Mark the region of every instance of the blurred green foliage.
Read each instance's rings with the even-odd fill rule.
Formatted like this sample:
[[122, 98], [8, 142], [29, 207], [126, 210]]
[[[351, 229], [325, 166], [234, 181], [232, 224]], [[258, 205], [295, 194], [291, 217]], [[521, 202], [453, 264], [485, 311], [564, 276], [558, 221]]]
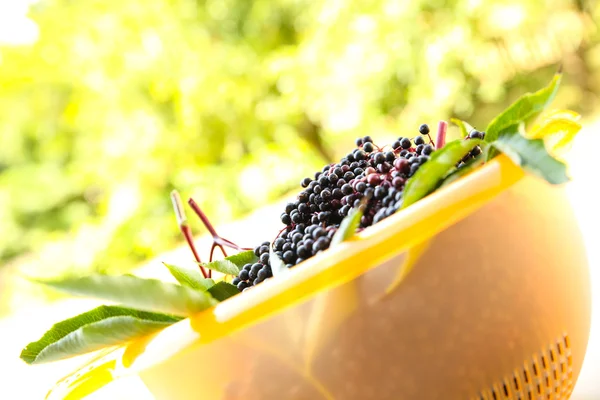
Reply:
[[194, 197], [217, 223], [233, 219], [291, 190], [304, 175], [347, 150], [355, 136], [369, 134], [382, 141], [395, 136], [416, 134], [418, 124], [455, 116], [482, 125], [513, 98], [546, 82], [560, 62], [565, 66], [566, 84], [557, 103], [587, 113], [597, 108], [600, 85], [599, 6], [580, 2], [535, 0], [486, 3], [478, 0], [457, 1], [331, 0], [118, 0], [42, 0], [32, 5], [29, 14], [39, 31], [35, 42], [17, 45], [6, 42], [0, 48], [0, 263], [28, 254], [38, 255], [41, 268], [84, 268], [103, 270], [127, 270], [146, 258], [173, 246], [180, 238], [167, 194], [174, 188]]

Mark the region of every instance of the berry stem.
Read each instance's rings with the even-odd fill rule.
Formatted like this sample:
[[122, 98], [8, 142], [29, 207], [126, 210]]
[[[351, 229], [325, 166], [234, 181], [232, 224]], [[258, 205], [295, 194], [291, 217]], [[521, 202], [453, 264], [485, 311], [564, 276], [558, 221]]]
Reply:
[[208, 274], [204, 268], [201, 264], [201, 259], [195, 247], [193, 236], [191, 229], [187, 223], [187, 219], [179, 194], [175, 189], [171, 193], [171, 198], [173, 206], [176, 216], [177, 220], [180, 230], [184, 236], [188, 245], [192, 252], [196, 261], [199, 265], [199, 266], [204, 278], [210, 277], [210, 270]]
[[213, 238], [213, 239], [220, 238], [216, 231], [204, 213], [193, 199], [193, 198], [188, 199], [188, 203], [193, 210], [196, 214], [201, 220], [206, 228], [207, 228]]
[[445, 143], [447, 129], [448, 125], [446, 121], [441, 121], [438, 123], [437, 138], [436, 136], [437, 141], [437, 145], [435, 145], [435, 148], [438, 149], [444, 147]]
[[[218, 234], [211, 223], [207, 217], [195, 201], [191, 197], [188, 201], [188, 203], [193, 210], [200, 219], [211, 235], [213, 240], [213, 244], [211, 248], [210, 257], [210, 261], [212, 262], [215, 247], [219, 247], [224, 256], [227, 257], [227, 254], [223, 247], [223, 246], [231, 248], [238, 251], [242, 251], [251, 250], [251, 248], [243, 248], [229, 240], [221, 237]], [[208, 272], [208, 277], [211, 277], [212, 274], [210, 270]]]
[[208, 269], [208, 273], [201, 263], [201, 260], [198, 254], [193, 241], [193, 236], [190, 227], [186, 224], [187, 225], [179, 226], [193, 254], [195, 259], [199, 266], [204, 278], [211, 278], [211, 271]]

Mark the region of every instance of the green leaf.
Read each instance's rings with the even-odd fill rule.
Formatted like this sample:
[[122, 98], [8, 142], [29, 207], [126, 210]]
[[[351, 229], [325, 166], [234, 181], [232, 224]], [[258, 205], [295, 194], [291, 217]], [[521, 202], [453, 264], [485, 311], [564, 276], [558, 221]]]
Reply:
[[104, 305], [74, 317], [60, 322], [52, 326], [38, 341], [30, 343], [22, 351], [20, 357], [29, 364], [36, 364], [58, 360], [98, 350], [102, 348], [121, 344], [136, 338], [150, 334], [176, 322], [182, 318], [162, 314], [150, 313], [121, 307]]
[[433, 152], [430, 159], [418, 169], [414, 176], [409, 179], [405, 187], [402, 208], [406, 208], [432, 192], [440, 185], [446, 175], [455, 168], [456, 164], [468, 154], [475, 146], [484, 144], [481, 140], [475, 139], [458, 140], [447, 143], [444, 147]]
[[258, 259], [258, 258], [251, 249], [225, 258], [221, 260], [218, 260], [203, 264], [202, 265], [207, 268], [220, 272], [227, 275], [237, 275], [245, 264], [251, 263], [255, 263]]
[[361, 217], [363, 216], [364, 210], [368, 201], [369, 200], [364, 196], [359, 205], [350, 210], [347, 216], [342, 220], [338, 229], [332, 238], [330, 248], [340, 243], [349, 239], [355, 234], [356, 230], [359, 226]]
[[543, 139], [527, 139], [517, 131], [510, 133], [504, 131], [492, 145], [504, 153], [509, 157], [517, 164], [521, 166], [527, 171], [544, 179], [552, 184], [561, 184], [570, 180], [566, 172], [566, 165], [549, 154], [545, 146]]
[[236, 275], [240, 272], [240, 268], [232, 262], [226, 259], [218, 260], [208, 263], [202, 265], [206, 268], [217, 271], [226, 275]]
[[56, 280], [44, 280], [39, 282], [70, 294], [93, 297], [115, 302], [126, 306], [145, 311], [162, 312], [170, 314], [185, 316], [204, 310], [216, 304], [216, 302], [209, 294], [186, 287], [153, 279], [144, 279], [133, 276], [113, 276], [96, 274], [90, 276], [74, 278], [67, 278]]
[[223, 301], [241, 292], [233, 285], [223, 281], [222, 280], [207, 290], [216, 300]]
[[556, 95], [561, 80], [562, 74], [557, 72], [549, 84], [545, 87], [533, 93], [527, 93], [518, 99], [504, 111], [493, 119], [488, 126], [486, 132], [485, 141], [492, 142], [498, 138], [501, 132], [513, 126], [517, 126], [521, 123], [525, 123], [538, 115], [549, 105]]
[[272, 273], [274, 277], [288, 271], [287, 267], [283, 261], [275, 252], [271, 246], [270, 253], [269, 262], [270, 262]]
[[461, 134], [463, 138], [467, 137], [470, 132], [475, 129], [475, 128], [466, 122], [456, 118], [451, 118], [451, 122], [458, 126], [460, 128]]
[[244, 265], [250, 263], [252, 264], [258, 261], [258, 257], [255, 255], [253, 250], [247, 250], [234, 255], [229, 256], [224, 259], [228, 260], [237, 266], [241, 269]]
[[199, 270], [190, 269], [181, 267], [166, 263], [163, 263], [169, 270], [172, 276], [182, 285], [198, 290], [204, 291], [215, 285], [215, 281], [209, 278], [204, 278]]
[[462, 177], [466, 175], [485, 164], [487, 158], [486, 151], [490, 147], [483, 146], [487, 144], [482, 142], [481, 147], [486, 147], [486, 149], [482, 149], [482, 154], [478, 156], [467, 161], [464, 166], [459, 169], [457, 168], [448, 173], [444, 178], [442, 183], [440, 187], [446, 186], [454, 182]]

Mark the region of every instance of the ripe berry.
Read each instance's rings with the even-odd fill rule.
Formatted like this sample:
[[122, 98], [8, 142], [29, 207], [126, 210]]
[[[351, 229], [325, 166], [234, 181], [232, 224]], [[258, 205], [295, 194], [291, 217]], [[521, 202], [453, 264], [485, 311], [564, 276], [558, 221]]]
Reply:
[[307, 186], [311, 183], [311, 179], [307, 177], [305, 178], [301, 181], [301, 186], [304, 188], [309, 187]]
[[243, 290], [248, 288], [249, 287], [247, 283], [243, 281], [241, 282], [239, 282], [237, 286], [238, 290], [243, 291]]
[[422, 136], [418, 136], [414, 138], [414, 141], [415, 145], [420, 145], [425, 144], [425, 141], [423, 137]]
[[409, 149], [411, 147], [411, 143], [410, 139], [406, 138], [403, 138], [401, 142], [401, 145], [403, 149]]
[[374, 147], [372, 143], [368, 142], [363, 145], [363, 149], [364, 151], [369, 153], [373, 151], [374, 149]]
[[400, 141], [395, 141], [394, 143], [393, 141], [392, 148], [395, 150], [399, 149], [401, 146], [401, 145]]
[[292, 242], [297, 244], [301, 239], [302, 241], [303, 235], [300, 233], [295, 233], [292, 237]]
[[353, 193], [353, 190], [351, 186], [352, 185], [346, 184], [342, 186], [341, 190], [344, 195], [349, 195]]
[[379, 152], [380, 153], [376, 153], [374, 157], [374, 160], [376, 164], [380, 164], [384, 162], [385, 162], [385, 156], [383, 153]]
[[472, 139], [483, 139], [483, 133], [479, 131], [475, 130], [474, 130], [470, 132], [468, 137]]
[[291, 203], [287, 203], [286, 205], [285, 212], [289, 214], [295, 209], [295, 204]]
[[368, 143], [368, 142], [372, 143], [372, 139], [371, 137], [367, 135], [367, 136], [364, 137], [363, 140], [364, 143]]
[[420, 156], [418, 157], [420, 164], [424, 164], [425, 162], [429, 160], [429, 157], [427, 156]]
[[366, 156], [364, 152], [362, 150], [358, 150], [354, 152], [354, 156], [356, 160], [361, 161], [361, 160], [365, 160]]
[[366, 184], [363, 182], [359, 182], [356, 186], [356, 190], [361, 193], [365, 191], [366, 187]]
[[260, 262], [263, 264], [267, 264], [269, 261], [269, 253], [262, 253], [260, 257]]
[[258, 272], [257, 277], [258, 280], [262, 281], [266, 278], [268, 277], [268, 272], [267, 270], [263, 268]]
[[319, 209], [322, 211], [326, 211], [330, 210], [332, 206], [331, 203], [325, 202], [324, 202], [319, 205]]
[[298, 196], [298, 201], [301, 203], [306, 203], [309, 199], [309, 194], [305, 192], [301, 192]]
[[256, 263], [252, 265], [250, 272], [258, 272], [264, 265], [260, 263]]
[[414, 175], [420, 166], [418, 163], [413, 163], [410, 168], [410, 172], [409, 174], [410, 176]]
[[249, 271], [244, 269], [245, 270], [240, 271], [239, 275], [238, 275], [240, 280], [245, 281], [249, 279]]
[[386, 162], [387, 161], [391, 163], [396, 159], [395, 154], [391, 151], [389, 151], [385, 153]]
[[379, 184], [380, 182], [380, 178], [378, 174], [373, 173], [367, 176], [367, 180], [368, 184], [375, 186]]
[[299, 212], [305, 214], [309, 213], [310, 212], [310, 208], [308, 204], [302, 203], [303, 204], [299, 204], [298, 209]]
[[357, 138], [355, 142], [356, 146], [359, 147], [363, 145], [363, 139], [361, 138]]
[[422, 155], [426, 155], [429, 156], [433, 151], [433, 146], [432, 146], [429, 144], [428, 144], [424, 146], [422, 151]]
[[397, 177], [392, 180], [392, 184], [395, 188], [400, 189], [404, 184], [405, 180], [399, 177]]
[[327, 239], [323, 237], [321, 237], [315, 241], [313, 245], [313, 251], [317, 252], [317, 251], [321, 250], [325, 250], [328, 246], [329, 244]]
[[326, 235], [326, 231], [323, 228], [319, 227], [312, 232], [312, 235], [315, 240], [322, 236]]
[[324, 211], [320, 213], [319, 212], [318, 217], [320, 222], [324, 222], [328, 220], [331, 214], [329, 211]]
[[419, 132], [423, 135], [427, 135], [430, 131], [430, 130], [427, 124], [422, 124], [419, 128]]
[[287, 263], [291, 263], [295, 258], [294, 253], [291, 251], [286, 251], [283, 255], [283, 261]]
[[285, 225], [289, 225], [291, 222], [291, 217], [287, 214], [285, 213], [281, 215], [281, 220]]
[[480, 147], [478, 145], [471, 150], [471, 156], [475, 157], [479, 155], [482, 151]]
[[241, 281], [242, 280], [238, 277], [235, 277], [233, 278], [231, 283], [235, 286], [237, 286]]
[[387, 193], [387, 191], [384, 187], [380, 186], [378, 186], [374, 191], [374, 198], [377, 199], [383, 199]]

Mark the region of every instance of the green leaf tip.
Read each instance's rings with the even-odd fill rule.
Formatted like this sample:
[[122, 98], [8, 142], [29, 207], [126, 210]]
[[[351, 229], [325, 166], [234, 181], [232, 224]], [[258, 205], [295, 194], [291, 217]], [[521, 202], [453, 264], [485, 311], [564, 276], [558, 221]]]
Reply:
[[557, 72], [547, 86], [533, 93], [527, 93], [519, 98], [505, 110], [493, 119], [487, 127], [486, 132], [485, 141], [492, 142], [496, 140], [499, 136], [500, 132], [522, 123], [526, 123], [538, 115], [545, 110], [555, 97], [561, 82], [562, 76], [562, 72]]
[[54, 324], [39, 340], [28, 344], [21, 352], [20, 358], [29, 364], [37, 364], [59, 360], [101, 349], [102, 348], [122, 344], [126, 342], [158, 331], [182, 319], [169, 315], [145, 312], [116, 306], [103, 305], [87, 312]]

